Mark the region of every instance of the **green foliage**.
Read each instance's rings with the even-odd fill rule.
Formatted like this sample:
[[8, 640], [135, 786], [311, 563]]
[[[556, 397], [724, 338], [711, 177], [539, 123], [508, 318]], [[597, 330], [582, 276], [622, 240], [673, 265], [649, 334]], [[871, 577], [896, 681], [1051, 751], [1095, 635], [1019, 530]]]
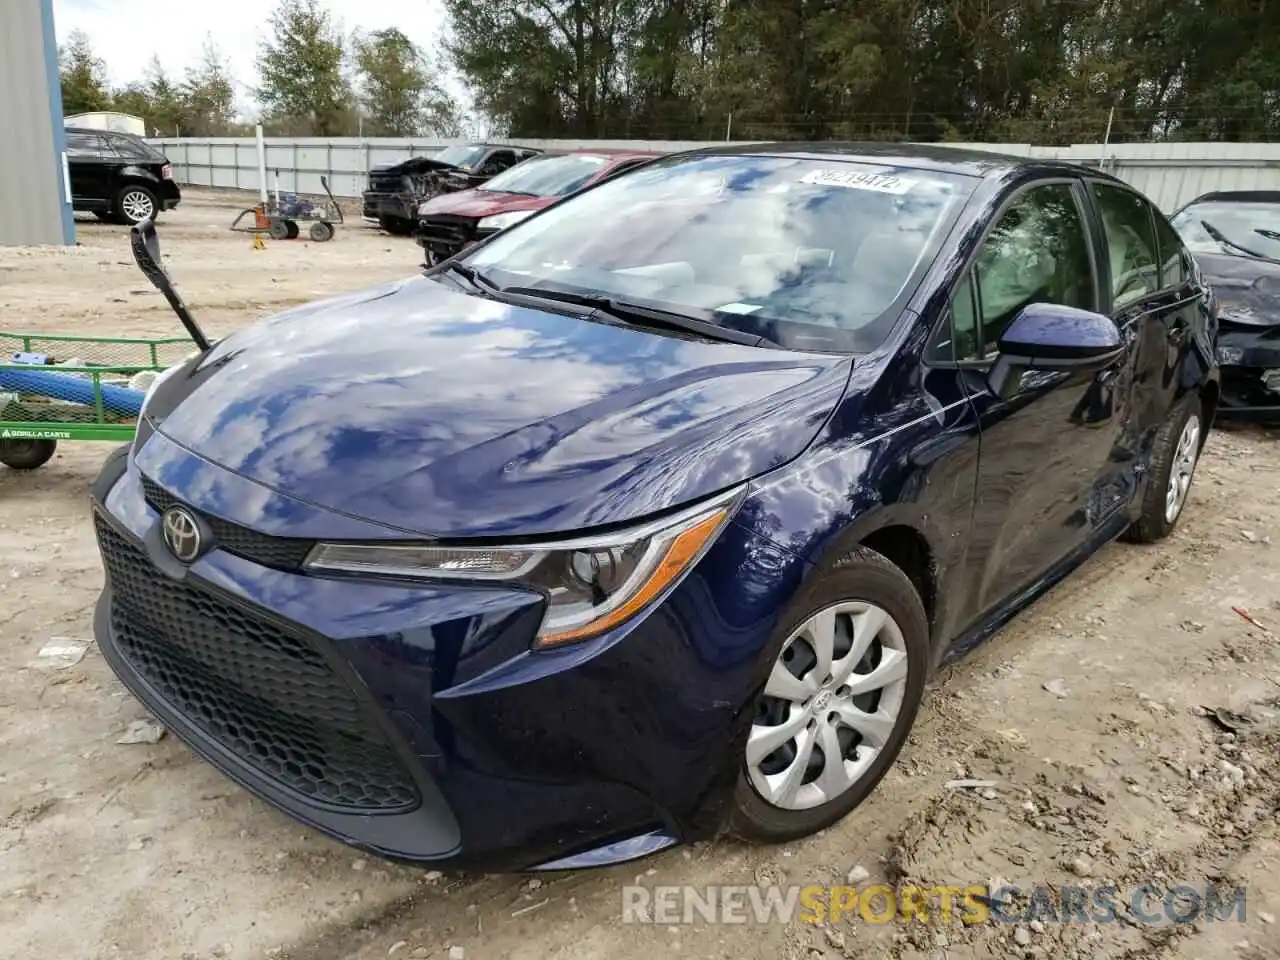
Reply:
[[343, 70], [345, 59], [345, 43], [340, 29], [320, 0], [281, 0], [270, 18], [270, 38], [263, 42], [258, 60], [260, 84], [257, 94], [264, 110], [264, 119], [274, 133], [322, 136], [334, 136], [348, 134], [353, 129], [352, 92]]
[[200, 61], [188, 69], [178, 97], [184, 134], [196, 136], [212, 136], [225, 135], [230, 131], [235, 115], [235, 89], [225, 61], [210, 37], [204, 44]]
[[460, 124], [457, 106], [436, 80], [438, 66], [429, 63], [421, 50], [397, 29], [389, 28], [353, 38], [354, 59], [360, 78], [359, 101], [364, 113], [363, 133], [374, 136], [399, 136], [430, 135], [450, 137], [458, 135]]
[[927, 140], [948, 139], [1064, 143], [1100, 140], [1112, 120], [1112, 140], [1165, 138], [1260, 139], [1280, 137], [1280, 5], [1254, 0], [953, 0], [662, 0], [444, 0], [451, 30], [450, 53], [482, 109], [513, 136], [597, 136], [665, 139], [850, 138]]
[[111, 99], [104, 62], [94, 54], [89, 37], [81, 31], [75, 31], [68, 37], [68, 41], [59, 51], [62, 102], [65, 116], [110, 109]]

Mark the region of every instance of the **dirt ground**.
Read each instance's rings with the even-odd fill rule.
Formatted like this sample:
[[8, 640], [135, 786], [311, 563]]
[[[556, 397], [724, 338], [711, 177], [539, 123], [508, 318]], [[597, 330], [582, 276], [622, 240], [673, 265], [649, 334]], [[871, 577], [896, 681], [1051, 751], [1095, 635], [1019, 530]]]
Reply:
[[[438, 875], [374, 862], [295, 825], [233, 785], [169, 736], [152, 745], [116, 742], [142, 710], [115, 680], [94, 647], [77, 664], [53, 671], [36, 665], [39, 648], [54, 638], [87, 639], [101, 576], [84, 497], [108, 447], [67, 442], [46, 468], [27, 475], [0, 472], [0, 958], [155, 960], [371, 960], [381, 958], [800, 958], [1273, 958], [1280, 953], [1280, 433], [1245, 429], [1213, 432], [1180, 531], [1158, 547], [1110, 546], [976, 653], [939, 676], [902, 760], [865, 807], [824, 834], [778, 849], [707, 843], [610, 870], [537, 878]], [[1120, 900], [1139, 885], [1246, 888], [1246, 920], [1186, 923], [962, 923], [959, 918], [875, 924], [854, 915], [832, 924], [623, 924], [622, 885], [843, 884], [852, 871], [856, 884], [1117, 886]], [[188, 190], [184, 205], [159, 226], [171, 273], [201, 321], [219, 335], [286, 306], [412, 273], [418, 248], [354, 221], [329, 244], [270, 242], [264, 252], [225, 230], [233, 211], [228, 197]], [[168, 308], [132, 265], [124, 229], [81, 221], [78, 246], [64, 250], [0, 250], [0, 329], [157, 336], [178, 330]], [[955, 786], [963, 777], [991, 785]]]

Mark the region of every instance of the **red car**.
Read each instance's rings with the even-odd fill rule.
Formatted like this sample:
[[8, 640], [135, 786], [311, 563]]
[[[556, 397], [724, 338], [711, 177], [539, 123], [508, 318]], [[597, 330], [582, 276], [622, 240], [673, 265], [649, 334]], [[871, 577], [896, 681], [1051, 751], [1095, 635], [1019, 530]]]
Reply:
[[436, 196], [419, 204], [416, 240], [425, 249], [427, 265], [438, 263], [476, 242], [519, 221], [577, 190], [662, 155], [657, 152], [605, 149], [592, 149], [568, 152], [541, 154], [521, 162], [474, 189]]

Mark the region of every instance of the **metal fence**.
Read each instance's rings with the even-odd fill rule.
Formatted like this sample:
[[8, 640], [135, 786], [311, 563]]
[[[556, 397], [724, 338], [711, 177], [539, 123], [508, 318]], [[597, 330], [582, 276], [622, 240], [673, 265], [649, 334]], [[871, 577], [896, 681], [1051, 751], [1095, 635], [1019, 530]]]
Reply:
[[[1280, 143], [1160, 143], [1152, 144], [1078, 144], [1066, 147], [1050, 147], [1027, 144], [955, 144], [961, 146], [1016, 155], [1060, 159], [1106, 169], [1142, 190], [1167, 212], [1203, 193], [1227, 189], [1280, 190]], [[320, 176], [325, 175], [336, 197], [358, 197], [364, 189], [367, 173], [374, 167], [434, 153], [456, 141], [424, 139], [270, 138], [266, 139], [266, 166], [269, 188], [278, 180], [281, 191], [309, 194], [321, 193]], [[196, 185], [259, 190], [257, 145], [253, 138], [161, 138], [151, 141], [167, 153], [179, 182]], [[712, 145], [704, 142], [644, 141], [519, 140], [522, 145], [545, 149], [604, 147], [673, 151]]]

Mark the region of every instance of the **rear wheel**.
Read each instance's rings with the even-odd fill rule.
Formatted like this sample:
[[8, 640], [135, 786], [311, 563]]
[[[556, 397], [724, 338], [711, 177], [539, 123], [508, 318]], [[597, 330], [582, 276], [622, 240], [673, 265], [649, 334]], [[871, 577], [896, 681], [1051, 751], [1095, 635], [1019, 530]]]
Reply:
[[299, 236], [300, 230], [299, 225], [294, 221], [290, 220], [286, 221], [287, 233], [287, 239], [295, 239]]
[[1131, 542], [1148, 543], [1165, 538], [1172, 532], [1183, 512], [1205, 437], [1204, 432], [1203, 405], [1198, 395], [1189, 395], [1175, 406], [1158, 432], [1152, 450], [1149, 477], [1139, 517], [1125, 534]]
[[126, 224], [133, 225], [156, 218], [159, 208], [158, 201], [155, 194], [147, 188], [137, 185], [129, 185], [119, 190], [114, 208], [116, 215]]
[[268, 230], [268, 235], [275, 240], [284, 240], [289, 238], [289, 227], [286, 221], [278, 219], [273, 219], [270, 223]]
[[318, 243], [326, 242], [333, 238], [335, 232], [332, 225], [324, 221], [320, 221], [315, 223], [310, 227], [309, 234], [311, 240]]
[[753, 717], [735, 795], [732, 831], [743, 839], [778, 842], [806, 836], [839, 821], [865, 799], [894, 762], [913, 723], [923, 694], [928, 661], [928, 623], [919, 595], [906, 575], [879, 553], [860, 546], [803, 593], [782, 625], [775, 659]]
[[0, 439], [0, 462], [13, 469], [22, 470], [33, 470], [43, 465], [53, 456], [57, 445], [53, 439], [23, 438], [19, 439]]

